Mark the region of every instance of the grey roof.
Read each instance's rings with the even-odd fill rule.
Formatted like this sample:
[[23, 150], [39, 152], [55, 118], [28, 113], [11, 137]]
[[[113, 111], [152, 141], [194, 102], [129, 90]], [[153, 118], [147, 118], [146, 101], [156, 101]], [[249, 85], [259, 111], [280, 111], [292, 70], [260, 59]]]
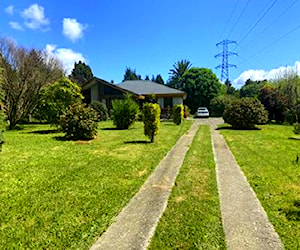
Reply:
[[181, 95], [185, 95], [185, 92], [172, 88], [165, 86], [166, 85], [156, 83], [151, 81], [137, 80], [128, 80], [130, 81], [125, 81], [117, 85], [117, 86], [135, 93], [141, 95], [147, 95], [154, 94], [159, 95], [168, 94], [166, 95], [172, 94]]

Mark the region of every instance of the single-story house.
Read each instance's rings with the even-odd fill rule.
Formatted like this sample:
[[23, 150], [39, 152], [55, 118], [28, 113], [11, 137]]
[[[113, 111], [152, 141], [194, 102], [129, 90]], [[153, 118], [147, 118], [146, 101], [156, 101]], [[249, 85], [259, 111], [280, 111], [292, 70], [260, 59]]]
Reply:
[[143, 103], [148, 98], [153, 95], [155, 95], [157, 102], [160, 106], [162, 110], [172, 107], [177, 104], [183, 104], [183, 101], [186, 97], [186, 93], [182, 91], [169, 87], [165, 85], [156, 83], [151, 81], [137, 80], [124, 81], [124, 82], [117, 84], [113, 84], [101, 79], [95, 77], [92, 79], [83, 86], [83, 94], [85, 97], [85, 102], [90, 103], [93, 101], [100, 101], [104, 103], [110, 110], [111, 106], [111, 101], [115, 99], [120, 99], [124, 97], [124, 94], [129, 93], [133, 95], [133, 97], [137, 99], [139, 103]]

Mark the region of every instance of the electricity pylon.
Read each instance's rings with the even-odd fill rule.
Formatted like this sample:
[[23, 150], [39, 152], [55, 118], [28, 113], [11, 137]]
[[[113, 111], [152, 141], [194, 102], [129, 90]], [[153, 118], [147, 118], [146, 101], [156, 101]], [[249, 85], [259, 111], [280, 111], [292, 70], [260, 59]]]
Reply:
[[222, 57], [222, 64], [217, 66], [216, 69], [222, 68], [221, 69], [221, 81], [226, 80], [224, 81], [229, 80], [229, 72], [228, 68], [231, 67], [236, 67], [236, 65], [230, 64], [228, 62], [228, 57], [232, 55], [238, 56], [237, 55], [239, 54], [232, 52], [228, 51], [228, 45], [231, 44], [237, 44], [237, 42], [235, 41], [231, 41], [227, 39], [216, 44], [217, 48], [218, 47], [222, 45], [223, 47], [223, 52], [216, 55], [215, 54], [215, 58], [220, 57]]

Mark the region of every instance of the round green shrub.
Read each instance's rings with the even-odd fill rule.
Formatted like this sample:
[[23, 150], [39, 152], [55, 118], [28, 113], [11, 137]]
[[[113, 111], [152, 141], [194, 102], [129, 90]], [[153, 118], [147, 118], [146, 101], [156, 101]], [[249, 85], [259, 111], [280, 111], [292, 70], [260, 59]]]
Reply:
[[173, 107], [173, 121], [176, 125], [180, 125], [184, 119], [184, 109], [183, 105], [179, 104]]
[[112, 103], [113, 110], [112, 115], [112, 119], [114, 124], [117, 128], [118, 129], [128, 129], [134, 122], [136, 118], [139, 108], [138, 104], [133, 100], [132, 101], [131, 95], [127, 94], [124, 99], [118, 100], [113, 100]]
[[292, 126], [294, 127], [293, 132], [298, 135], [299, 133], [300, 135], [300, 123], [296, 123]]
[[154, 142], [154, 136], [158, 134], [160, 127], [160, 112], [161, 114], [160, 106], [157, 104], [149, 103], [145, 103], [143, 106], [143, 114], [144, 130], [144, 134], [149, 137], [151, 142]]
[[212, 99], [210, 103], [210, 111], [212, 117], [222, 117], [226, 106], [227, 105], [233, 100], [233, 98], [225, 95], [220, 95], [222, 96], [218, 96]]
[[79, 103], [82, 101], [83, 97], [81, 93], [81, 87], [67, 78], [63, 78], [58, 81], [54, 83], [49, 85], [43, 89], [42, 89], [39, 103], [34, 115], [37, 119], [44, 120], [53, 125], [58, 125], [60, 120], [60, 116], [68, 110], [69, 106], [75, 103]]
[[97, 132], [97, 123], [98, 117], [97, 112], [90, 107], [86, 107], [86, 105], [77, 103], [72, 105], [71, 105], [65, 114], [61, 116], [60, 123], [62, 130], [65, 134], [66, 138], [74, 140], [84, 140], [93, 139]]
[[104, 121], [108, 120], [109, 117], [108, 110], [105, 104], [101, 102], [98, 101], [94, 101], [89, 105], [97, 112], [98, 116], [98, 121]]
[[236, 129], [254, 129], [256, 124], [264, 124], [268, 121], [268, 116], [267, 112], [264, 107], [258, 99], [252, 98], [243, 98], [237, 99], [232, 101], [231, 103], [227, 105], [224, 111], [223, 117], [225, 122], [231, 125]]

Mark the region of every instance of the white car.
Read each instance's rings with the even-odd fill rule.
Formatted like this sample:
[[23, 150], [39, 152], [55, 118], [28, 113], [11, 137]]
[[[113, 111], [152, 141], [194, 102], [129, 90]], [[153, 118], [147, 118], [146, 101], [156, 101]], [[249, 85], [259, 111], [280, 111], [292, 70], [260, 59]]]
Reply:
[[196, 114], [197, 117], [209, 117], [209, 112], [207, 108], [205, 107], [199, 107]]

